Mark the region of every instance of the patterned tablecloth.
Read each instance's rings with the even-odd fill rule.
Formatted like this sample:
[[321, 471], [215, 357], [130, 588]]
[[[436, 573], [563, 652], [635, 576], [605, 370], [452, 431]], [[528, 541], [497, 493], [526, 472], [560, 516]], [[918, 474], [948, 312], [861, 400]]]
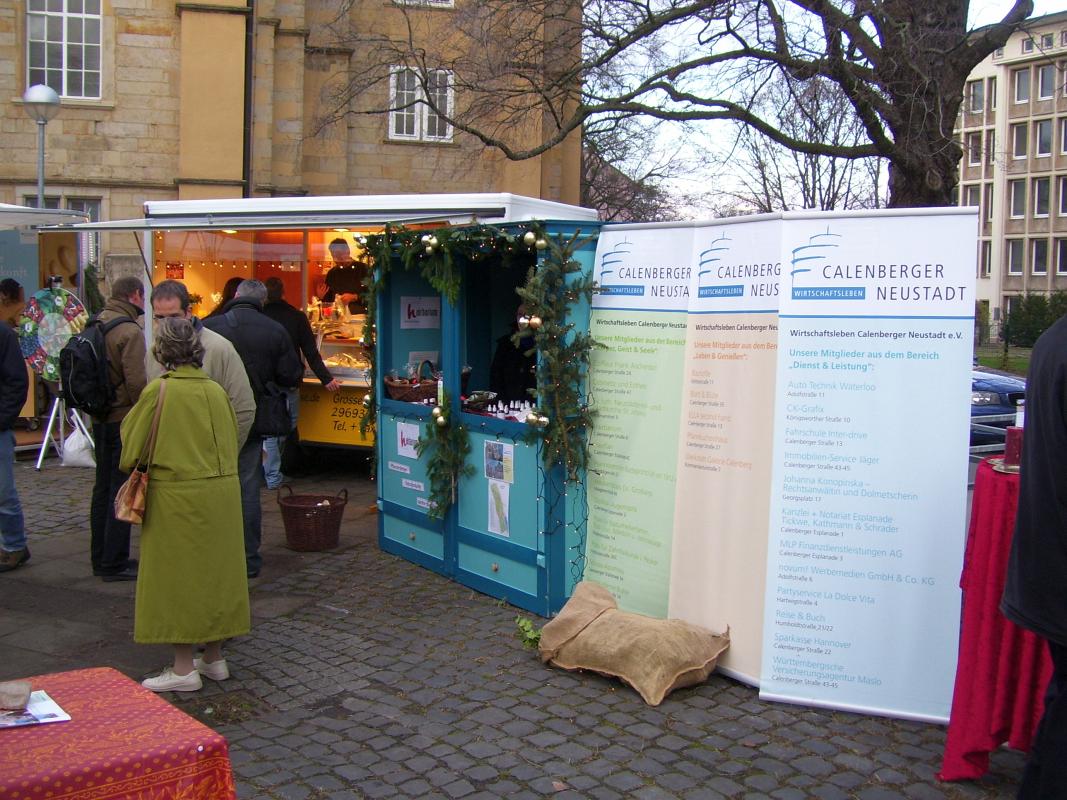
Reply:
[[71, 717], [71, 721], [0, 729], [0, 799], [5, 800], [112, 800], [119, 798], [171, 800], [226, 800], [236, 797], [225, 738], [111, 668], [95, 668], [31, 677], [34, 690], [44, 689]]

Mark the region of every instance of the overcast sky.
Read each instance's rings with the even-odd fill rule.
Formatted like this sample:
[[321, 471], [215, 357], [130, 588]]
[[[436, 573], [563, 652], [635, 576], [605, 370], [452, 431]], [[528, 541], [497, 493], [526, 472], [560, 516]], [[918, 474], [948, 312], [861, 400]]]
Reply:
[[[971, 24], [975, 27], [992, 23], [1003, 17], [1012, 7], [1012, 3], [1005, 0], [972, 0], [970, 7]], [[1034, 17], [1041, 16], [1051, 13], [1067, 10], [1067, 0], [1035, 0]]]

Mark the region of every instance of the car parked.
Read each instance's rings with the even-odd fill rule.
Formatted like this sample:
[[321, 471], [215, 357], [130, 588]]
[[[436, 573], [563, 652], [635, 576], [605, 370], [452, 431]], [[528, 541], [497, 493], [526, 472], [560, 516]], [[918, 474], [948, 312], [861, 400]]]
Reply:
[[[1013, 424], [1018, 401], [1025, 399], [1025, 380], [1015, 376], [973, 368], [972, 374], [971, 415], [972, 427], [970, 441], [971, 446], [1003, 443], [1005, 438], [1004, 429]], [[974, 424], [999, 428], [1000, 431], [975, 430]]]

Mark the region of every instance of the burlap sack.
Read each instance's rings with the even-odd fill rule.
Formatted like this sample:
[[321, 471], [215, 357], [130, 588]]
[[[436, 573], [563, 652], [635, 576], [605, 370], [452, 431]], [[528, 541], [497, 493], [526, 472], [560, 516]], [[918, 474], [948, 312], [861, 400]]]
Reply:
[[588, 580], [577, 584], [573, 595], [556, 617], [542, 628], [539, 650], [542, 661], [569, 670], [588, 670], [621, 679], [632, 686], [649, 705], [656, 706], [673, 690], [702, 683], [714, 669], [719, 655], [729, 647], [729, 631], [717, 635], [701, 627], [678, 620], [662, 620], [619, 610], [613, 596], [603, 587]]

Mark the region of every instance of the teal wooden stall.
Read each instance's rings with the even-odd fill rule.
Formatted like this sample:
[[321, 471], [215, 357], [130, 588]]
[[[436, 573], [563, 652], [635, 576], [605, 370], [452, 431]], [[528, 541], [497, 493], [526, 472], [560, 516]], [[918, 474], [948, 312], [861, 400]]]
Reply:
[[[394, 263], [379, 294], [377, 324], [379, 482], [379, 541], [381, 548], [477, 590], [546, 617], [557, 612], [583, 577], [587, 508], [583, 482], [566, 482], [561, 467], [545, 468], [539, 441], [528, 441], [529, 428], [520, 412], [518, 421], [479, 413], [463, 401], [479, 390], [491, 390], [490, 369], [497, 342], [511, 332], [520, 300], [514, 290], [525, 283], [529, 267], [545, 261], [546, 253], [529, 247], [508, 268], [491, 255], [475, 260], [457, 260], [462, 283], [455, 303], [433, 289], [417, 270], [408, 271]], [[449, 399], [449, 423], [461, 425], [469, 435], [470, 451], [465, 460], [472, 470], [457, 480], [452, 503], [440, 520], [431, 515], [431, 484], [426, 459], [413, 453], [414, 440], [432, 431], [434, 399], [428, 404], [390, 397], [385, 388], [385, 375], [405, 376], [421, 367], [424, 375], [429, 371], [426, 360], [438, 368]], [[536, 222], [547, 238], [582, 233], [582, 244], [573, 254], [586, 277], [592, 273], [598, 223], [592, 220]], [[569, 319], [579, 330], [588, 331], [589, 303], [573, 304]], [[531, 222], [503, 222], [495, 226], [521, 240]]]

